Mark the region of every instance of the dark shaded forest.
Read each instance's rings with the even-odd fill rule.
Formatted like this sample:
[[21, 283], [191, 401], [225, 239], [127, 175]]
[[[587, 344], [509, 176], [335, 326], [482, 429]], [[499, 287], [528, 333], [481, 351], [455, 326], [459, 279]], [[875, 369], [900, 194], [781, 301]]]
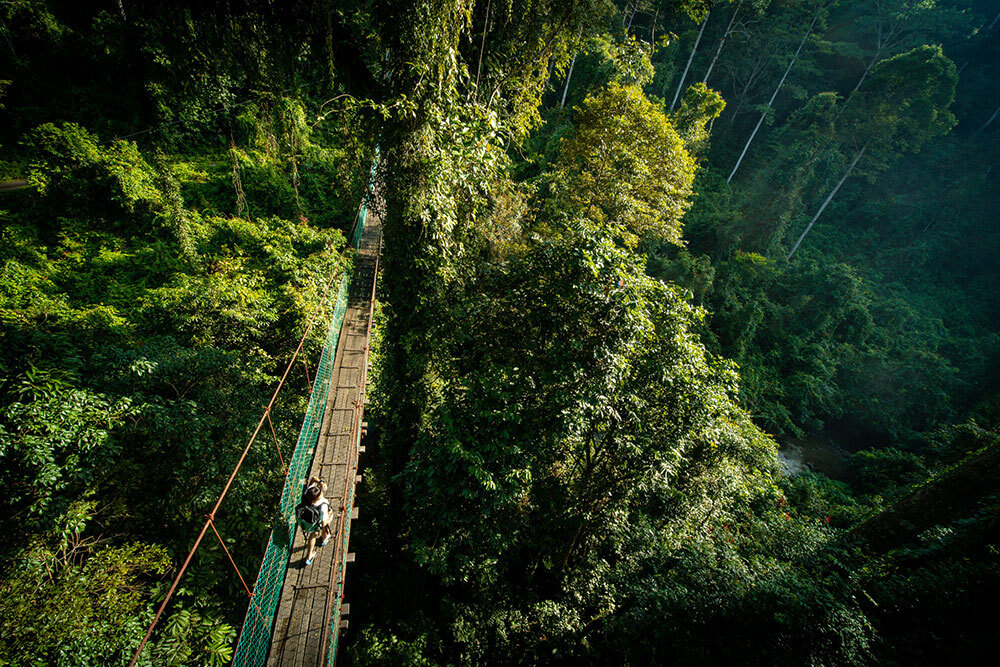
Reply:
[[[343, 664], [577, 664], [812, 665], [995, 664], [1000, 652], [994, 618], [1000, 593], [1000, 220], [1000, 4], [993, 0], [479, 0], [182, 2], [11, 0], [0, 5], [0, 477], [0, 665], [127, 665], [332, 278], [352, 271], [346, 240], [363, 196], [384, 217], [385, 249], [373, 359], [371, 426], [347, 594], [353, 610], [338, 651]], [[143, 665], [230, 664], [248, 600], [220, 545], [204, 544], [138, 661]], [[215, 522], [242, 576], [253, 586], [285, 479], [274, 442], [254, 447]], [[296, 441], [327, 326], [314, 327], [271, 415], [279, 449]]]

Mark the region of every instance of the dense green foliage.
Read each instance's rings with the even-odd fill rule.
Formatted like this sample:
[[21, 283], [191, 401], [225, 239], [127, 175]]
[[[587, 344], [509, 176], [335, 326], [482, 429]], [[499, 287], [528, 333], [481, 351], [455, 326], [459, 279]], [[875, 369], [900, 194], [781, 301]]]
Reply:
[[[119, 664], [127, 662], [274, 385], [337, 263], [378, 143], [378, 190], [385, 219], [385, 268], [376, 332], [372, 441], [352, 546], [364, 564], [347, 579], [353, 617], [337, 658], [349, 664], [979, 664], [996, 657], [1000, 643], [985, 611], [1000, 593], [999, 483], [980, 470], [1000, 446], [997, 187], [1000, 6], [986, 0], [728, 0], [407, 0], [400, 2], [119, 3], [99, 11], [56, 0], [14, 0], [0, 9], [0, 178], [25, 179], [27, 188], [0, 191], [0, 480], [7, 491], [0, 515], [0, 664]], [[147, 664], [227, 664], [246, 598], [217, 545], [206, 542], [142, 659]], [[216, 521], [246, 578], [255, 574], [283, 477], [273, 446], [259, 443]], [[786, 472], [777, 451], [808, 440], [836, 440], [845, 475]], [[305, 383], [296, 367], [273, 415], [281, 446], [289, 447], [305, 406]], [[307, 341], [306, 359], [316, 359], [321, 326]]]
[[[882, 554], [857, 546], [849, 528], [940, 469], [993, 442], [943, 435], [960, 419], [989, 433], [996, 423], [976, 383], [996, 362], [996, 325], [971, 314], [988, 311], [992, 292], [968, 290], [960, 276], [936, 274], [918, 282], [885, 269], [879, 260], [913, 238], [886, 228], [866, 244], [855, 238], [866, 205], [886, 220], [920, 214], [919, 203], [885, 191], [886, 184], [936, 167], [926, 157], [964, 144], [982, 160], [959, 171], [968, 189], [959, 200], [986, 201], [995, 145], [961, 133], [961, 85], [949, 53], [962, 52], [980, 81], [992, 75], [982, 16], [960, 6], [878, 6], [879, 16], [861, 3], [723, 3], [711, 9], [704, 50], [690, 54], [705, 9], [631, 1], [563, 27], [572, 65], [553, 46], [551, 86], [523, 144], [525, 95], [511, 96], [484, 134], [475, 120], [497, 107], [481, 104], [471, 77], [480, 60], [459, 34], [475, 45], [489, 8], [478, 2], [468, 24], [459, 4], [423, 4], [405, 25], [407, 67], [433, 67], [444, 73], [435, 81], [401, 77], [390, 90], [405, 91], [413, 80], [434, 90], [411, 98], [417, 123], [392, 124], [395, 143], [386, 166], [390, 268], [379, 418], [384, 426], [376, 471], [363, 502], [380, 508], [359, 549], [373, 552], [375, 572], [356, 586], [363, 625], [347, 654], [359, 664], [582, 661], [605, 663], [810, 664], [887, 662], [929, 647], [918, 633], [937, 633], [966, 648], [989, 633], [974, 611], [985, 598], [967, 593], [974, 580], [995, 592], [995, 564], [986, 556], [974, 574], [958, 575], [962, 548], [996, 549], [987, 497], [974, 515], [955, 513], [952, 524]], [[764, 437], [738, 405], [770, 432], [797, 435], [830, 427], [854, 450], [849, 484], [811, 473], [783, 480]], [[668, 104], [689, 55], [695, 78], [710, 65], [727, 106], [696, 78]], [[646, 292], [643, 273], [680, 285], [705, 311], [675, 308], [684, 292]], [[453, 152], [467, 134], [429, 121], [449, 107], [482, 152]], [[797, 255], [784, 259], [816, 210], [823, 214]], [[983, 217], [961, 223], [978, 228], [996, 249], [994, 227]], [[725, 356], [739, 363], [740, 393], [723, 370]], [[512, 163], [499, 162], [489, 142], [506, 144]], [[996, 262], [983, 255], [978, 272], [996, 277]], [[739, 179], [724, 180], [740, 153], [745, 153]], [[683, 176], [701, 163], [690, 195]], [[418, 594], [400, 605], [395, 596], [402, 586]], [[933, 608], [936, 603], [954, 610], [965, 626]], [[691, 30], [666, 44], [655, 36]], [[937, 603], [917, 602], [946, 586]], [[996, 648], [967, 648], [971, 660]], [[944, 303], [962, 308], [944, 319]]]

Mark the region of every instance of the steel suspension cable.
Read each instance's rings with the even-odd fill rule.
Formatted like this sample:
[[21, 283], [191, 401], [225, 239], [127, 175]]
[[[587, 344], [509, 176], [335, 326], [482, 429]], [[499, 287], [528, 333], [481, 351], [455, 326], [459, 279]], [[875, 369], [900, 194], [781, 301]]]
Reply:
[[285, 463], [278, 440], [274, 426], [270, 414], [270, 409], [267, 412], [267, 419], [273, 438], [276, 449], [278, 453], [280, 463], [286, 476], [287, 476], [289, 468]]
[[253, 597], [253, 595], [234, 560], [217, 529], [213, 520], [209, 519], [212, 529], [216, 536], [224, 552], [234, 569], [250, 600], [251, 605], [257, 610], [258, 615], [263, 616], [262, 612]]

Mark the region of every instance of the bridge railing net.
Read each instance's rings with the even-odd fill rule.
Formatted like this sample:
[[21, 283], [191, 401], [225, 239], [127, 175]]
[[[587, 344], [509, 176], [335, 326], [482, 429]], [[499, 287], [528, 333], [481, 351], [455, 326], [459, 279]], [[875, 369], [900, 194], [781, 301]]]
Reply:
[[[311, 395], [298, 440], [290, 461], [285, 483], [281, 494], [279, 514], [275, 520], [241, 632], [233, 663], [238, 667], [259, 667], [264, 665], [269, 652], [273, 623], [280, 599], [296, 529], [294, 509], [300, 500], [303, 487], [317, 445], [331, 383], [338, 343], [346, 309], [350, 283], [349, 277], [345, 274], [341, 279], [332, 318], [316, 372]], [[362, 203], [350, 244], [358, 250], [367, 218], [367, 206]]]

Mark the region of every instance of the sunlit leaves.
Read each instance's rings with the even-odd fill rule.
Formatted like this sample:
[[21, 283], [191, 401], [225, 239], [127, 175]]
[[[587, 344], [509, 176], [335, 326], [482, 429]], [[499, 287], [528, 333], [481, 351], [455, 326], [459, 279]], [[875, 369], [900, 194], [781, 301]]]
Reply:
[[75, 387], [51, 373], [32, 368], [14, 387], [21, 397], [6, 408], [0, 428], [0, 458], [8, 508], [16, 512], [27, 512], [35, 523], [45, 514], [60, 509], [49, 507], [57, 500], [64, 503], [103, 474], [116, 458], [120, 445], [110, 431], [133, 411], [129, 398], [113, 398]]
[[553, 180], [554, 199], [551, 204], [558, 214], [570, 218], [583, 216], [606, 223], [609, 232], [632, 243], [637, 236], [648, 234], [675, 242], [680, 242], [682, 216], [688, 207], [695, 164], [684, 147], [682, 140], [662, 111], [649, 101], [638, 87], [611, 83], [606, 89], [587, 97], [579, 113], [574, 135], [564, 142]]
[[857, 94], [858, 100], [847, 103], [837, 132], [856, 146], [868, 145], [889, 153], [876, 160], [875, 168], [885, 169], [886, 163], [902, 152], [917, 152], [928, 139], [947, 133], [957, 122], [949, 107], [954, 99], [958, 79], [955, 64], [945, 56], [940, 46], [925, 45], [878, 63]]
[[95, 186], [105, 188], [108, 199], [131, 211], [141, 204], [155, 204], [159, 202], [159, 192], [155, 184], [155, 173], [132, 142], [116, 141], [106, 148], [98, 144], [95, 136], [79, 125], [68, 123], [58, 127], [51, 123], [38, 127], [27, 140], [40, 158], [30, 166], [29, 181], [44, 194], [50, 187], [65, 186], [78, 189], [84, 183], [73, 183], [72, 175], [82, 176], [84, 181], [93, 179]]

